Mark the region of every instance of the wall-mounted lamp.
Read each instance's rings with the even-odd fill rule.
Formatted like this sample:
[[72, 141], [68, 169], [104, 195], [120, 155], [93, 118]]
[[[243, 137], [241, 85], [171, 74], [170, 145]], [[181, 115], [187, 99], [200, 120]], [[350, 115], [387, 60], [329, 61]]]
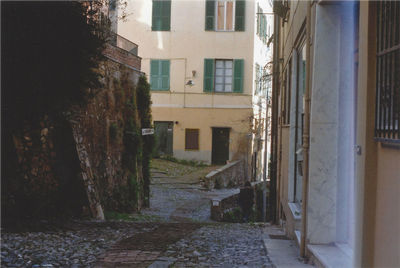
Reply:
[[192, 70], [192, 77], [195, 77], [196, 75], [196, 70]]

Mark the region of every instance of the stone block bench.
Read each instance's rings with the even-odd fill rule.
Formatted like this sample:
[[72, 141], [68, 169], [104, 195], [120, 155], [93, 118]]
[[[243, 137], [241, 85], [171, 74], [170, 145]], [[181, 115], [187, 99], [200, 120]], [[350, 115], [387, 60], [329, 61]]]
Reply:
[[244, 160], [238, 160], [227, 164], [213, 171], [206, 175], [204, 179], [203, 186], [209, 190], [216, 189], [228, 188], [232, 188], [239, 187], [243, 185], [245, 181], [244, 164]]

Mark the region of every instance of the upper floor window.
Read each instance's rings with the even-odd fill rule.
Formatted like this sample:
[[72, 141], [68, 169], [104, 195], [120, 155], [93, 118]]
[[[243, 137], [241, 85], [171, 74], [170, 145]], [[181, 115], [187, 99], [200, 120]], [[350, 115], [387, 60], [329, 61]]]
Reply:
[[290, 59], [285, 71], [284, 74], [282, 86], [282, 92], [281, 103], [282, 115], [281, 113], [282, 119], [282, 124], [286, 125], [290, 124], [290, 118], [291, 98], [291, 86], [292, 66], [292, 60]]
[[170, 61], [168, 60], [151, 60], [150, 63], [150, 82], [151, 90], [169, 90], [170, 88]]
[[218, 1], [216, 2], [217, 6], [216, 18], [217, 24], [217, 30], [220, 31], [233, 31], [234, 19], [233, 13], [234, 7], [234, 1], [229, 0], [231, 1], [225, 0], [227, 1]]
[[394, 1], [382, 1], [377, 3], [377, 44], [376, 67], [376, 103], [375, 126], [375, 137], [381, 140], [400, 140], [400, 128], [399, 124], [400, 116], [400, 31], [399, 23], [400, 19], [400, 2]]
[[239, 93], [243, 92], [243, 83], [244, 63], [243, 59], [230, 60], [232, 59], [204, 59], [204, 92], [230, 92]]
[[170, 31], [171, 11], [171, 0], [153, 0], [152, 13], [152, 31]]
[[244, 31], [245, 11], [245, 0], [206, 0], [205, 28], [206, 31]]
[[267, 25], [267, 18], [262, 8], [258, 6], [257, 9], [257, 27], [256, 32], [259, 37], [263, 42], [265, 44], [266, 44], [268, 40]]

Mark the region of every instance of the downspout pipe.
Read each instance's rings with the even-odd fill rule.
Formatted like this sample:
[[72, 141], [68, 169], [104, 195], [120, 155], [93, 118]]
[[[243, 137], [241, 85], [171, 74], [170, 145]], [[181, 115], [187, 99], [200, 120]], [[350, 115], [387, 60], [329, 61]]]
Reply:
[[277, 193], [277, 171], [277, 140], [278, 118], [278, 104], [279, 82], [279, 66], [280, 62], [279, 57], [279, 30], [280, 20], [278, 15], [274, 13], [274, 28], [273, 67], [273, 76], [272, 95], [271, 128], [271, 165], [269, 170], [270, 186], [269, 198], [270, 218], [273, 223], [277, 222], [276, 212], [278, 207], [276, 195]]
[[308, 194], [309, 172], [309, 154], [310, 126], [310, 116], [311, 94], [311, 61], [310, 63], [311, 55], [311, 42], [312, 44], [311, 35], [311, 9], [312, 1], [308, 1], [307, 4], [306, 31], [306, 82], [305, 97], [304, 118], [303, 141], [303, 174], [302, 197], [301, 238], [300, 245], [300, 254], [302, 258], [306, 258], [306, 248], [307, 226], [307, 216]]
[[267, 206], [267, 201], [266, 203], [267, 197], [267, 172], [268, 158], [267, 160], [268, 154], [268, 120], [269, 108], [268, 101], [269, 95], [269, 91], [267, 88], [266, 99], [266, 107], [265, 128], [264, 149], [264, 153], [263, 174], [263, 211], [262, 218], [263, 222], [266, 222]]

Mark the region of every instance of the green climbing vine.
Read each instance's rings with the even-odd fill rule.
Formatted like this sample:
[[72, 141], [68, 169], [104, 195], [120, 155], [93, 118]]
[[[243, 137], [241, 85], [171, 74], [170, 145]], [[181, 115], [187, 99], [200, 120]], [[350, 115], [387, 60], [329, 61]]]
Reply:
[[[146, 76], [140, 76], [137, 87], [137, 104], [139, 116], [141, 123], [142, 128], [152, 128], [151, 102], [150, 85], [147, 80]], [[143, 181], [144, 200], [144, 204], [147, 208], [149, 206], [150, 186], [150, 166], [151, 158], [153, 150], [154, 142], [154, 135], [147, 135], [143, 137], [142, 163]]]

